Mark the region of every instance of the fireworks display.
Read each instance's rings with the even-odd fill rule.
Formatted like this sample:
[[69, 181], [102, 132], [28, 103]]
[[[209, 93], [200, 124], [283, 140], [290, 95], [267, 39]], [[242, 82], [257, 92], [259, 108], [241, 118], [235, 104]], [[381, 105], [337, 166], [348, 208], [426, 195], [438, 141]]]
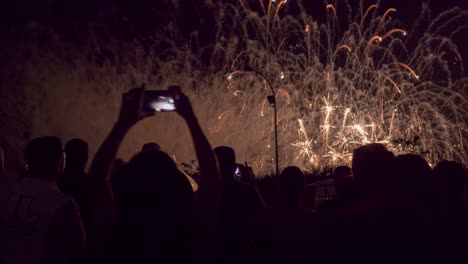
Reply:
[[[440, 31], [460, 15], [457, 10], [451, 10], [441, 15], [433, 22], [412, 51], [406, 46], [407, 31], [396, 27], [390, 16], [398, 11], [393, 8], [381, 10], [378, 5], [372, 5], [350, 20], [345, 31], [339, 31], [336, 7], [329, 3], [326, 7], [329, 13], [327, 22], [321, 25], [306, 16], [301, 19], [277, 15], [285, 0], [276, 5], [272, 0], [267, 8], [262, 5], [263, 15], [252, 14], [241, 0], [245, 17], [241, 24], [248, 33], [249, 26], [256, 27], [255, 37], [246, 36], [246, 48], [236, 56], [227, 79], [227, 87], [237, 99], [237, 104], [219, 116], [219, 122], [209, 131], [214, 134], [230, 133], [236, 130], [231, 124], [238, 122], [246, 124], [245, 130], [251, 129], [251, 135], [244, 138], [248, 144], [238, 146], [251, 152], [254, 148], [254, 164], [258, 169], [271, 168], [273, 153], [271, 110], [266, 105], [266, 99], [260, 99], [269, 93], [265, 81], [249, 72], [240, 70], [248, 64], [270, 77], [277, 92], [280, 151], [280, 161], [281, 165], [296, 164], [306, 169], [350, 163], [353, 149], [363, 144], [374, 142], [384, 144], [395, 153], [412, 152], [420, 154], [433, 163], [443, 158], [467, 161], [465, 142], [468, 106], [466, 102], [466, 80], [455, 82], [451, 77], [452, 70], [462, 68], [460, 55], [449, 38], [431, 33]], [[244, 112], [249, 112], [248, 119], [243, 118]]]
[[[383, 9], [377, 4], [358, 8], [317, 4], [327, 17], [323, 22], [318, 22], [301, 8], [298, 15], [288, 15], [288, 1], [241, 1], [231, 4], [218, 4], [212, 41], [201, 46], [197, 40], [199, 32], [194, 32], [189, 41], [179, 44], [171, 24], [150, 39], [157, 48], [149, 50], [148, 40], [115, 47], [115, 42], [93, 43], [74, 51], [94, 56], [76, 56], [72, 62], [63, 62], [71, 51], [64, 48], [50, 52], [36, 52], [32, 65], [48, 56], [47, 67], [27, 73], [24, 92], [37, 102], [30, 114], [36, 118], [31, 127], [32, 135], [44, 134], [55, 129], [63, 139], [80, 136], [91, 142], [90, 146], [99, 145], [112, 123], [119, 101], [119, 94], [127, 88], [146, 82], [148, 87], [161, 89], [173, 84], [181, 85], [191, 99], [200, 122], [213, 146], [225, 145], [234, 146], [239, 162], [248, 162], [258, 175], [273, 172], [275, 152], [273, 113], [266, 96], [272, 95], [267, 81], [270, 81], [276, 93], [280, 169], [291, 164], [307, 170], [350, 163], [353, 149], [363, 144], [374, 142], [382, 143], [395, 153], [410, 152], [420, 154], [433, 164], [442, 159], [452, 159], [467, 163], [468, 81], [464, 76], [462, 58], [450, 36], [461, 27], [468, 16], [466, 12], [456, 8], [442, 13], [427, 24], [420, 25], [429, 11], [425, 6], [413, 29], [401, 28], [396, 8]], [[140, 124], [130, 133], [120, 153], [128, 159], [146, 141], [156, 141], [181, 163], [193, 159], [193, 151], [188, 133], [181, 122], [175, 121], [173, 113], [163, 113]], [[55, 97], [64, 101], [53, 107], [58, 117], [47, 117], [42, 109], [48, 109]], [[65, 116], [79, 125], [63, 124]], [[59, 97], [65, 86], [70, 97]], [[105, 51], [114, 55], [94, 58]], [[48, 84], [39, 83], [46, 75]], [[80, 110], [68, 110], [77, 105]], [[344, 8], [347, 15], [339, 15]], [[268, 80], [253, 71], [263, 74]]]

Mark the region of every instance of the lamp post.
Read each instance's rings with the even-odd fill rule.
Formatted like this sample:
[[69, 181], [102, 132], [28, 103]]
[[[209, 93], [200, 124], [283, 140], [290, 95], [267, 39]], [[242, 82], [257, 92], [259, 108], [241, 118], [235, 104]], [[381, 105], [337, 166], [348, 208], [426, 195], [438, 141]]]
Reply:
[[279, 157], [278, 150], [278, 141], [277, 120], [277, 113], [276, 96], [275, 92], [271, 83], [269, 79], [265, 75], [260, 72], [249, 66], [246, 66], [247, 70], [254, 72], [259, 75], [265, 80], [266, 80], [269, 86], [272, 93], [272, 95], [266, 97], [271, 107], [273, 107], [274, 113], [274, 124], [275, 156], [275, 170], [276, 178], [280, 177], [279, 176], [279, 160], [278, 155]]

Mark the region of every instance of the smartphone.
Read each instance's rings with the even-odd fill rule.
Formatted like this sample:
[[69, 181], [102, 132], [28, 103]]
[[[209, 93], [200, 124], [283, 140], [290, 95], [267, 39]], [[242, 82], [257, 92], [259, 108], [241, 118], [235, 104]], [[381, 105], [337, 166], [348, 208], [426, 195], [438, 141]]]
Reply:
[[174, 98], [172, 92], [165, 90], [149, 90], [144, 92], [142, 110], [145, 112], [153, 113], [154, 112], [172, 112], [176, 110], [174, 102]]

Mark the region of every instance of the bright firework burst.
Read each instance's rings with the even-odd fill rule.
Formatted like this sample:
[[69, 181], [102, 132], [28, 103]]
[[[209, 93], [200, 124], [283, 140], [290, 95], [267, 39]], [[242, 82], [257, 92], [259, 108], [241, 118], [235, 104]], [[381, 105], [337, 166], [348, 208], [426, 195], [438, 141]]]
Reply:
[[[372, 5], [364, 10], [359, 10], [343, 33], [339, 33], [337, 7], [331, 4], [326, 5], [329, 15], [326, 23], [321, 25], [305, 14], [300, 19], [278, 14], [280, 6], [270, 2], [268, 8], [262, 7], [264, 14], [260, 15], [244, 7], [240, 25], [243, 31], [245, 49], [236, 56], [231, 67], [237, 77], [228, 76], [229, 89], [244, 90], [243, 98], [268, 94], [268, 90], [260, 84], [254, 85], [248, 72], [240, 72], [245, 65], [252, 66], [271, 78], [278, 93], [277, 97], [279, 116], [281, 165], [294, 163], [306, 169], [318, 167], [349, 163], [353, 150], [360, 145], [373, 142], [382, 143], [396, 153], [405, 152], [417, 152], [433, 163], [442, 158], [455, 159], [466, 162], [467, 158], [464, 140], [467, 134], [467, 111], [468, 107], [463, 89], [466, 89], [466, 80], [454, 81], [451, 77], [452, 71], [463, 71], [460, 56], [450, 39], [439, 32], [466, 15], [455, 9], [442, 14], [431, 23], [415, 49], [410, 51], [406, 44], [407, 30], [395, 27], [398, 23], [389, 18], [397, 9], [381, 10], [378, 5]], [[266, 122], [256, 119], [248, 121], [246, 129], [262, 130], [259, 136], [247, 140], [248, 146], [255, 145], [259, 151], [254, 163], [263, 169], [265, 159], [271, 159], [272, 131], [269, 118]], [[265, 103], [251, 102], [246, 111], [260, 112], [262, 119], [271, 115], [265, 115]], [[232, 119], [243, 118], [241, 116], [231, 116]], [[452, 62], [459, 68], [449, 67]], [[227, 131], [234, 128], [227, 126]]]

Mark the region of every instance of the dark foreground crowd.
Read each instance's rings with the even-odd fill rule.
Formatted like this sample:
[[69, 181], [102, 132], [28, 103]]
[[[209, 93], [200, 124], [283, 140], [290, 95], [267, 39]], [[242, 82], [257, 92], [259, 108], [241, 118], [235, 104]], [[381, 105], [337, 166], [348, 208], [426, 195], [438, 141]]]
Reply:
[[[234, 149], [227, 147], [218, 147], [213, 150], [198, 123], [188, 99], [179, 89], [172, 89], [177, 112], [185, 121], [191, 134], [199, 166], [199, 173], [195, 180], [178, 168], [173, 159], [154, 143], [147, 144], [127, 164], [116, 160], [117, 151], [129, 129], [140, 120], [146, 117], [141, 115], [140, 104], [144, 89], [138, 88], [124, 94], [119, 117], [109, 134], [98, 150], [87, 172], [88, 146], [84, 140], [75, 139], [66, 143], [64, 156], [61, 141], [56, 137], [42, 137], [31, 140], [24, 151], [28, 171], [14, 180], [0, 180], [0, 263], [272, 263], [468, 263], [468, 217], [465, 201], [466, 168], [454, 161], [441, 161], [433, 170], [421, 156], [410, 154], [396, 156], [381, 144], [370, 144], [358, 148], [353, 152], [352, 168], [342, 166], [334, 169], [335, 197], [319, 205], [316, 211], [304, 208], [300, 200], [304, 189], [304, 173], [297, 167], [286, 167], [276, 179], [275, 189], [277, 194], [272, 205], [266, 205], [247, 168], [237, 164]], [[2, 165], [1, 177], [6, 179]]]

